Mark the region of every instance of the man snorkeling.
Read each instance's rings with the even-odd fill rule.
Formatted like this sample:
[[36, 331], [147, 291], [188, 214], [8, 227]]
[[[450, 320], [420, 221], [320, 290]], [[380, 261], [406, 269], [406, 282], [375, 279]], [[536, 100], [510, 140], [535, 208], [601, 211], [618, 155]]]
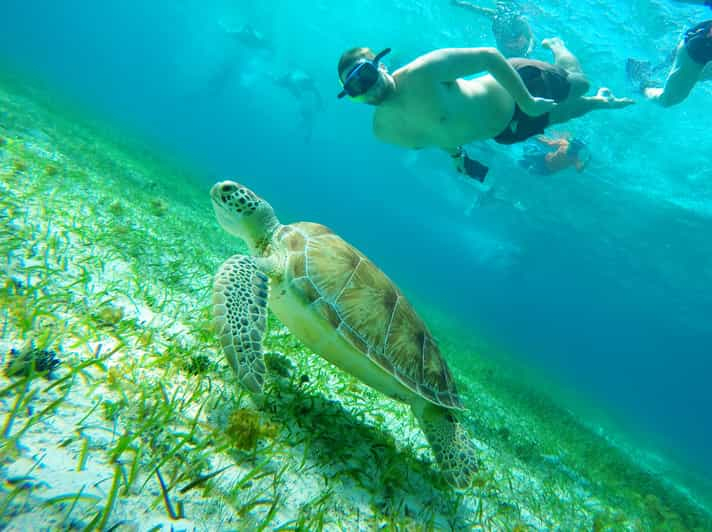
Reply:
[[[633, 103], [631, 99], [614, 97], [608, 89], [601, 88], [595, 96], [584, 96], [590, 87], [578, 61], [558, 38], [543, 40], [542, 45], [554, 54], [555, 64], [525, 59], [506, 60], [496, 48], [449, 48], [435, 50], [417, 58], [391, 74], [380, 61], [391, 49], [386, 49], [376, 55], [370, 48], [353, 48], [343, 53], [338, 64], [338, 72], [343, 88], [338, 97], [348, 96], [355, 101], [375, 106], [372, 131], [381, 141], [413, 149], [438, 147], [450, 154], [458, 171], [482, 182], [488, 169], [468, 157], [462, 146], [472, 141], [492, 139], [501, 144], [514, 144], [541, 133], [551, 124], [562, 123], [598, 109], [615, 109], [625, 107]], [[487, 74], [473, 79], [462, 79], [480, 73]]]
[[[705, 69], [712, 63], [712, 20], [706, 20], [687, 30], [675, 50], [675, 57], [673, 63], [663, 87], [647, 87], [643, 89], [644, 95], [651, 101], [665, 107], [670, 107], [678, 104], [685, 100], [697, 82], [709, 78], [709, 69]], [[712, 7], [712, 0], [676, 0], [679, 2]]]
[[492, 31], [498, 48], [505, 57], [528, 57], [535, 45], [534, 35], [528, 22], [518, 9], [509, 2], [498, 0], [495, 8], [484, 7], [462, 0], [452, 0], [452, 4], [485, 16], [492, 20]]

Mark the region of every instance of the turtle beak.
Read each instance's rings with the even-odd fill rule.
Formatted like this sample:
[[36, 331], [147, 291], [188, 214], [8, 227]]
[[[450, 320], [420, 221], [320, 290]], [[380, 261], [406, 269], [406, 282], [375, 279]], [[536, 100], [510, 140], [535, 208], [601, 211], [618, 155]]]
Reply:
[[244, 238], [243, 216], [230, 208], [229, 205], [223, 202], [219, 194], [213, 198], [212, 203], [215, 216], [218, 223], [224, 230], [231, 234], [240, 238]]
[[230, 204], [230, 199], [232, 195], [237, 188], [234, 183], [227, 181], [217, 182], [211, 189], [210, 195], [215, 215], [220, 225], [229, 232], [234, 233], [235, 213], [229, 208]]

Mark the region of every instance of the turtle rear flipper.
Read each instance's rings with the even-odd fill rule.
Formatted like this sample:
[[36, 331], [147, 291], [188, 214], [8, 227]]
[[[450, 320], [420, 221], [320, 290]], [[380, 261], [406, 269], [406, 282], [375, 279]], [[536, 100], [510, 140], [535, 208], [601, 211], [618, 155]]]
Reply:
[[478, 469], [475, 448], [467, 432], [457, 419], [454, 413], [449, 409], [429, 403], [412, 406], [413, 411], [434, 453], [442, 474], [449, 485], [458, 489], [464, 489], [470, 486], [474, 475]]
[[245, 255], [234, 255], [222, 264], [216, 275], [213, 288], [213, 301], [215, 325], [224, 354], [243, 385], [253, 392], [257, 393], [262, 391], [266, 371], [262, 349], [262, 341], [266, 327], [269, 284], [267, 276], [258, 269], [255, 259]]

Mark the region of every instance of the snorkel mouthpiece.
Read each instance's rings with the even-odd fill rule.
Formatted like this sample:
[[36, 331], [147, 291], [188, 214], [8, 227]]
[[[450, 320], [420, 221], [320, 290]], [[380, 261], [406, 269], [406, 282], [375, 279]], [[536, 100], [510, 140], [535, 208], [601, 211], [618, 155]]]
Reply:
[[390, 52], [392, 48], [385, 48], [372, 59], [361, 59], [351, 68], [346, 77], [341, 83], [344, 89], [336, 97], [340, 99], [347, 95], [353, 98], [360, 96], [364, 94], [371, 89], [378, 79], [380, 60]]

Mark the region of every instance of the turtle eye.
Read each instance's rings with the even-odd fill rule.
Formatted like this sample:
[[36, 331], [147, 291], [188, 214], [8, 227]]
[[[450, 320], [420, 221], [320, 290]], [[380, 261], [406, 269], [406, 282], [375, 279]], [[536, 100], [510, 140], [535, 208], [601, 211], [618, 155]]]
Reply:
[[222, 192], [226, 194], [230, 194], [236, 191], [238, 189], [237, 188], [234, 184], [228, 183], [222, 185]]

